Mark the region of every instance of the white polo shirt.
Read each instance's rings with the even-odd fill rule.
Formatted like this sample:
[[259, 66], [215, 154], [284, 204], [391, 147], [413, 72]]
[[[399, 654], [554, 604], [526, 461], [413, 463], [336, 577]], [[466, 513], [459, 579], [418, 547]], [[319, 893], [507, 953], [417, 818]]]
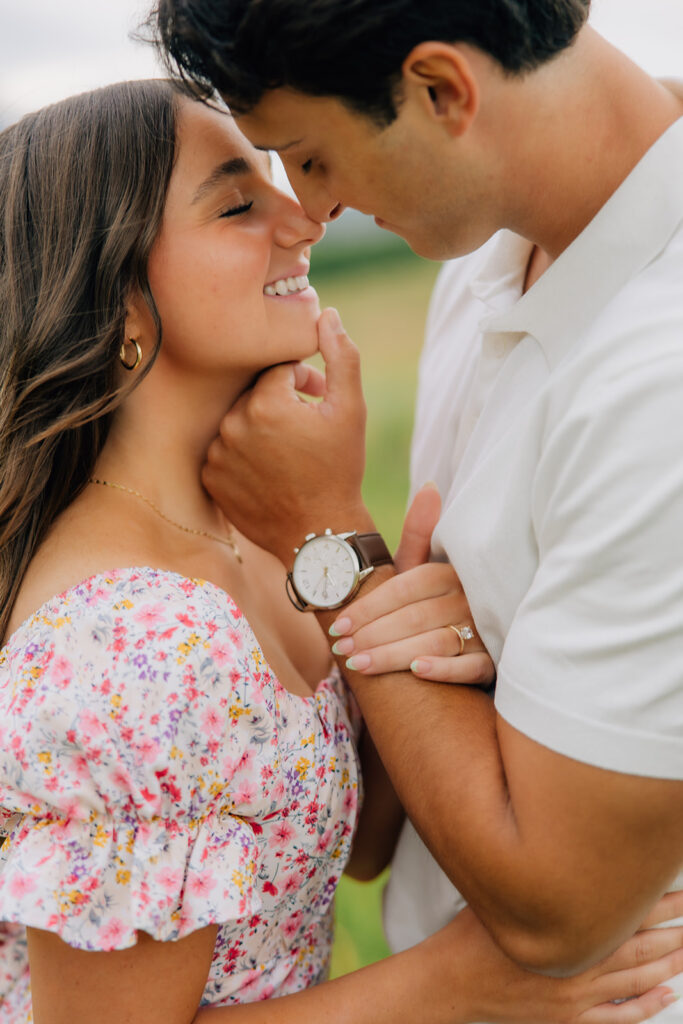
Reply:
[[[445, 266], [434, 294], [422, 360], [412, 462], [413, 487], [434, 479], [444, 499], [444, 514], [435, 534], [434, 557], [450, 560], [462, 580], [477, 628], [497, 666], [496, 708], [506, 721], [538, 743], [573, 759], [623, 773], [683, 780], [683, 118], [659, 139], [584, 231], [524, 296], [521, 292], [531, 244], [503, 231], [476, 253]], [[405, 949], [448, 922], [463, 902], [409, 825], [400, 840], [385, 901], [385, 924], [392, 949]]]

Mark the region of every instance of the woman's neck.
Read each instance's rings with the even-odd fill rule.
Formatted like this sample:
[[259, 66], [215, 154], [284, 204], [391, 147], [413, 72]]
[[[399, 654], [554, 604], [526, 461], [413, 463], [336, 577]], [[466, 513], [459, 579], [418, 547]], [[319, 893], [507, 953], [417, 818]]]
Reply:
[[201, 485], [200, 474], [209, 444], [218, 432], [221, 419], [250, 382], [250, 377], [218, 383], [194, 379], [188, 375], [170, 371], [162, 365], [155, 365], [150, 373], [126, 400], [116, 414], [109, 437], [95, 468], [94, 476], [135, 489], [185, 525], [210, 531], [220, 529], [223, 517]]

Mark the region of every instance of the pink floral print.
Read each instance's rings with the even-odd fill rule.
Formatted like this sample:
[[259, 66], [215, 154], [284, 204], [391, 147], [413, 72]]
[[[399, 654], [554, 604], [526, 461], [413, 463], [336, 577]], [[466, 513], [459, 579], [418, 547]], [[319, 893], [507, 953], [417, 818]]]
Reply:
[[220, 925], [202, 1003], [228, 1005], [294, 992], [325, 978], [329, 959], [333, 894], [349, 854], [359, 803], [360, 776], [354, 740], [357, 718], [337, 674], [321, 682], [312, 698], [302, 698], [286, 691], [271, 672], [250, 626], [226, 593], [213, 584], [151, 568], [118, 570], [91, 578], [48, 602], [15, 632], [0, 653], [0, 822], [7, 836], [0, 852], [0, 1022], [19, 1024], [32, 1020], [24, 925], [50, 930], [75, 948], [110, 951], [134, 945], [138, 929], [162, 941], [177, 939], [211, 923]]

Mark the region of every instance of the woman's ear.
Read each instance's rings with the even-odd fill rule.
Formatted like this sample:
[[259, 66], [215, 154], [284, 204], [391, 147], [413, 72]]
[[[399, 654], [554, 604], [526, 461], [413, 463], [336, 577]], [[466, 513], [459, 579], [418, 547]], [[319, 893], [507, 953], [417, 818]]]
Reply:
[[126, 304], [124, 334], [119, 353], [119, 359], [123, 368], [129, 372], [138, 370], [144, 360], [151, 352], [154, 347], [155, 327], [150, 311], [138, 288], [130, 291]]
[[144, 299], [138, 288], [131, 289], [126, 302], [125, 333], [125, 339], [134, 339], [142, 344], [149, 331], [149, 326], [152, 321], [151, 315]]
[[149, 354], [156, 348], [157, 336], [157, 326], [149, 306], [139, 287], [130, 287], [125, 306], [125, 338], [136, 340], [142, 347], [145, 354]]
[[405, 59], [402, 68], [404, 90], [412, 91], [428, 115], [439, 121], [451, 136], [462, 136], [469, 128], [479, 108], [479, 88], [474, 69], [467, 55], [466, 48], [439, 42], [424, 42], [415, 47]]

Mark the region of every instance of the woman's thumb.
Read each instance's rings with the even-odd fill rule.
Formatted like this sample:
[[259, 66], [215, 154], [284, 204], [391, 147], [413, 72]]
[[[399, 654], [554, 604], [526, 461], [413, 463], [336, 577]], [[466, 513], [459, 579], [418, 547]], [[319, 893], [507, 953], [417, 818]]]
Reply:
[[429, 561], [432, 534], [441, 514], [441, 499], [436, 485], [428, 482], [417, 492], [406, 515], [401, 538], [394, 560], [397, 571], [403, 572]]

